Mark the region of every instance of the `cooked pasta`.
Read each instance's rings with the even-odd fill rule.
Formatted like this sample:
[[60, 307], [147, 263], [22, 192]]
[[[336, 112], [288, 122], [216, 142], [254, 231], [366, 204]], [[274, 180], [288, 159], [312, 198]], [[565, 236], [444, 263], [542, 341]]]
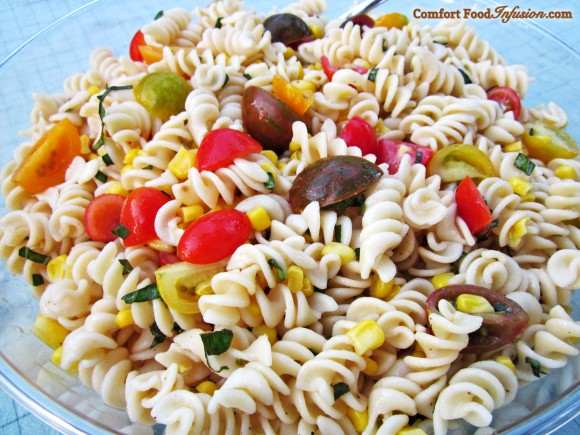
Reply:
[[[580, 327], [566, 312], [573, 291], [580, 286], [580, 161], [561, 152], [547, 160], [526, 147], [530, 121], [561, 130], [569, 122], [565, 110], [550, 102], [520, 111], [489, 98], [491, 87], [509, 87], [519, 100], [534, 90], [524, 65], [510, 65], [464, 21], [446, 20], [432, 28], [417, 22], [389, 28], [326, 19], [326, 1], [299, 0], [281, 11], [299, 18], [313, 35], [288, 48], [267, 25], [275, 13], [261, 14], [245, 8], [241, 0], [216, 0], [205, 8], [169, 10], [143, 27], [142, 59], [116, 55], [104, 47], [92, 52], [88, 70], [66, 77], [60, 95], [35, 95], [30, 129], [0, 176], [8, 213], [0, 218], [0, 254], [10, 272], [23, 275], [39, 302], [41, 316], [64, 334], [54, 359], [64, 370], [77, 370], [82, 383], [96, 391], [107, 405], [125, 409], [133, 422], [166, 425], [166, 433], [295, 433], [394, 434], [408, 426], [442, 435], [458, 419], [486, 429], [492, 422], [492, 411], [513, 401], [519, 386], [530, 383], [576, 356]], [[272, 104], [308, 103], [296, 121], [289, 123], [282, 149], [242, 152], [214, 168], [202, 168], [205, 141], [226, 131], [255, 147], [245, 94], [256, 87], [275, 96]], [[21, 174], [41, 137], [64, 122], [79, 133], [81, 148], [63, 173], [63, 179], [38, 192], [22, 183]], [[158, 193], [160, 204], [149, 219], [153, 236], [142, 242], [128, 243], [138, 229], [121, 225], [97, 240], [90, 210], [100, 198], [114, 197], [123, 202], [120, 220], [132, 212], [129, 197], [144, 189]], [[187, 235], [210, 217], [230, 210], [247, 220], [248, 236], [215, 261], [185, 259]], [[355, 192], [345, 174], [332, 174], [314, 187], [340, 190], [340, 202], [321, 197], [297, 207], [303, 172], [312, 166], [342, 158], [373, 165], [379, 176]], [[474, 354], [471, 345], [476, 334], [489, 334], [482, 312], [510, 318], [512, 308], [498, 307], [470, 290], [482, 287], [527, 312], [521, 334], [510, 343]], [[179, 78], [187, 89], [180, 107], [169, 116], [137, 92], [144, 79], [160, 74]], [[460, 188], [469, 177], [477, 180], [469, 197], [481, 199], [490, 221], [477, 231], [460, 197]], [[348, 135], [352, 122], [362, 122], [381, 148], [370, 151]], [[215, 227], [203, 255], [212, 255], [231, 243], [227, 227]], [[462, 295], [430, 305], [431, 299], [452, 285], [462, 286]], [[437, 168], [426, 162], [451, 149], [459, 150]], [[229, 136], [214, 159], [241, 145]], [[283, 128], [266, 116], [260, 128]], [[467, 154], [477, 151], [486, 163], [474, 162]], [[196, 268], [184, 278], [174, 267]], [[171, 289], [162, 287], [163, 279], [174, 279]], [[397, 157], [381, 155], [397, 146]], [[462, 296], [475, 296], [475, 302], [459, 302]], [[280, 82], [292, 97], [281, 94]], [[451, 159], [458, 167], [444, 167]]]

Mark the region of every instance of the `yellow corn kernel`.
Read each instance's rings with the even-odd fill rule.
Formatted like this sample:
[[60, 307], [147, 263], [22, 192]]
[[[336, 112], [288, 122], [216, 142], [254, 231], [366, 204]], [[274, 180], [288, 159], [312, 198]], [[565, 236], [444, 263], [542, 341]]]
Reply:
[[523, 177], [519, 176], [514, 176], [509, 179], [509, 182], [513, 189], [515, 193], [520, 196], [524, 196], [530, 193], [532, 188], [532, 183]]
[[347, 332], [347, 335], [351, 340], [357, 354], [362, 355], [366, 354], [368, 352], [378, 348], [383, 345], [385, 338], [383, 331], [376, 321], [370, 320], [364, 320], [359, 322]]
[[495, 311], [493, 307], [488, 300], [481, 296], [472, 294], [466, 294], [468, 293], [459, 295], [456, 299], [457, 310], [461, 311], [461, 312], [473, 314], [478, 313], [494, 313]]
[[295, 56], [295, 51], [290, 47], [288, 47], [284, 52], [284, 56], [285, 60], [289, 60], [290, 59], [294, 56]]
[[168, 164], [168, 168], [172, 174], [176, 176], [179, 179], [186, 179], [188, 175], [189, 170], [194, 166], [195, 162], [195, 157], [196, 153], [181, 146], [179, 150], [173, 158]]
[[523, 217], [516, 222], [508, 231], [508, 245], [512, 248], [516, 248], [520, 243], [522, 239], [527, 233], [527, 225], [530, 220], [530, 217]]
[[364, 68], [368, 70], [369, 70], [373, 67], [372, 66], [368, 61], [364, 59], [358, 58], [353, 61], [353, 64]]
[[390, 280], [389, 282], [384, 282], [376, 275], [372, 283], [370, 288], [370, 292], [371, 296], [382, 299], [387, 298], [391, 293], [393, 288], [394, 280]]
[[99, 158], [101, 157], [98, 154], [94, 153], [90, 153], [89, 155], [88, 153], [88, 157], [87, 155], [89, 161], [98, 159]]
[[52, 281], [65, 278], [68, 273], [68, 269], [66, 265], [67, 255], [63, 254], [54, 258], [48, 263], [47, 268], [47, 272], [48, 278]]
[[427, 435], [427, 433], [421, 429], [417, 427], [409, 426], [405, 426], [397, 432], [396, 431], [396, 435]]
[[56, 366], [60, 367], [60, 366], [62, 359], [63, 350], [63, 346], [60, 346], [54, 350], [51, 356], [51, 360]]
[[49, 346], [55, 349], [61, 346], [69, 332], [67, 329], [55, 320], [40, 314], [36, 318], [32, 328], [32, 332]]
[[378, 366], [376, 362], [372, 359], [368, 357], [365, 356], [364, 359], [366, 363], [365, 370], [364, 368], [363, 373], [370, 376], [374, 375], [377, 371], [378, 370]]
[[126, 165], [131, 165], [136, 157], [146, 155], [146, 154], [142, 149], [136, 148], [131, 148], [124, 157], [123, 162]]
[[194, 290], [194, 293], [199, 296], [209, 295], [213, 294], [213, 290], [211, 286], [211, 280], [208, 280], [197, 285]]
[[353, 425], [355, 429], [358, 433], [362, 433], [366, 428], [368, 424], [369, 420], [368, 415], [368, 410], [366, 409], [362, 411], [358, 411], [348, 407], [347, 416]]
[[122, 195], [123, 196], [127, 196], [128, 194], [127, 190], [124, 188], [121, 182], [116, 181], [110, 184], [106, 191], [106, 193]]
[[291, 292], [296, 293], [302, 289], [303, 282], [304, 278], [304, 273], [302, 268], [296, 265], [291, 265], [287, 271], [287, 285]]
[[307, 80], [296, 80], [291, 82], [291, 85], [300, 90], [306, 95], [311, 95], [317, 90], [317, 86], [316, 85], [313, 81]]
[[305, 277], [304, 276], [302, 287], [302, 291], [306, 297], [308, 297], [312, 296], [314, 292], [314, 288], [309, 278]]
[[276, 329], [267, 326], [263, 324], [252, 329], [252, 333], [257, 337], [261, 336], [262, 335], [266, 335], [271, 345], [275, 344], [277, 340], [277, 333]]
[[496, 362], [497, 362], [505, 366], [511, 370], [515, 373], [517, 371], [513, 362], [508, 356], [504, 356], [500, 355], [501, 356], [496, 357]]
[[260, 153], [270, 160], [271, 163], [272, 161], [272, 164], [277, 165], [278, 163], [278, 157], [276, 153], [274, 151], [270, 150], [264, 150]]
[[99, 93], [101, 91], [99, 87], [95, 86], [91, 86], [87, 89], [90, 95], [95, 95]]
[[432, 283], [436, 290], [445, 287], [450, 284], [449, 283], [450, 279], [454, 277], [455, 275], [451, 272], [446, 272], [448, 273], [443, 273], [433, 276], [432, 281]]
[[557, 177], [561, 179], [575, 179], [576, 177], [576, 171], [574, 167], [570, 165], [560, 165], [554, 172]]
[[278, 169], [279, 171], [283, 171], [285, 167], [288, 164], [285, 162], [279, 162], [278, 165]]
[[320, 61], [317, 61], [317, 62], [311, 65], [310, 65], [309, 69], [312, 70], [323, 70], [322, 65]]
[[175, 249], [172, 245], [170, 245], [158, 239], [155, 239], [147, 243], [147, 246], [157, 251], [174, 253]]
[[418, 346], [416, 346], [412, 354], [409, 355], [415, 357], [420, 358], [426, 358], [426, 355], [422, 349]]
[[295, 151], [297, 152], [292, 153], [290, 157], [290, 160], [300, 160], [301, 158], [301, 151]]
[[188, 223], [193, 221], [197, 219], [202, 216], [205, 212], [202, 206], [198, 205], [191, 205], [189, 206], [184, 206], [179, 209], [178, 214], [182, 219], [184, 223]]
[[379, 137], [389, 132], [391, 130], [383, 123], [385, 122], [381, 119], [379, 119], [376, 124], [374, 128], [376, 133], [377, 137]]
[[115, 318], [115, 322], [118, 327], [120, 328], [124, 328], [126, 327], [134, 324], [134, 319], [133, 317], [131, 308], [127, 308], [122, 310], [118, 312]]
[[80, 136], [81, 150], [81, 154], [85, 155], [91, 153], [90, 142], [90, 138], [85, 134], [84, 134]]
[[355, 260], [356, 256], [354, 249], [347, 245], [337, 242], [331, 242], [324, 246], [321, 252], [323, 256], [330, 254], [337, 254], [341, 259], [341, 264], [346, 264]]
[[211, 396], [220, 388], [214, 382], [207, 380], [209, 381], [200, 382], [202, 383], [198, 384], [196, 388], [199, 393], [203, 393]]
[[291, 141], [289, 145], [289, 150], [292, 152], [300, 151], [301, 147], [300, 143], [293, 141]]
[[245, 212], [251, 224], [253, 229], [257, 231], [263, 231], [271, 226], [271, 219], [265, 207], [261, 206], [257, 206], [247, 212]]
[[523, 149], [521, 141], [517, 141], [506, 145], [503, 147], [503, 151], [506, 152], [521, 152]]
[[246, 308], [252, 317], [260, 317], [261, 315], [261, 311], [260, 307], [258, 303], [254, 301], [252, 301]]
[[316, 23], [312, 23], [308, 25], [313, 37], [316, 39], [320, 39], [324, 37], [325, 33], [323, 28], [317, 24]]
[[522, 203], [527, 202], [534, 202], [536, 198], [535, 195], [531, 194], [526, 195], [521, 197], [521, 201]]

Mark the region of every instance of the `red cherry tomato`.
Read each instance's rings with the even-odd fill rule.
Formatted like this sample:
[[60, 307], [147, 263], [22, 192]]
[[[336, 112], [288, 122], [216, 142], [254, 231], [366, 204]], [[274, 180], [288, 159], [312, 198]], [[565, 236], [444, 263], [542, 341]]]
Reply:
[[434, 153], [429, 147], [424, 146], [412, 143], [395, 140], [383, 139], [378, 141], [377, 164], [388, 163], [389, 167], [388, 170], [390, 175], [397, 174], [402, 157], [406, 154], [410, 155], [411, 159], [413, 163], [417, 162], [419, 153], [421, 153], [420, 158], [418, 162], [426, 166], [428, 165]]
[[321, 58], [321, 62], [323, 70], [329, 81], [332, 81], [332, 78], [335, 72], [336, 72], [340, 69], [339, 68], [333, 65], [332, 65], [327, 57], [323, 55]]
[[377, 137], [374, 128], [363, 119], [356, 116], [351, 119], [348, 122], [345, 126], [340, 136], [346, 143], [349, 146], [356, 146], [360, 148], [362, 152], [362, 155], [372, 154], [377, 155]]
[[370, 28], [374, 28], [375, 22], [369, 15], [365, 14], [359, 14], [349, 19], [349, 21], [353, 22], [354, 25], [359, 25], [362, 30], [363, 26], [365, 26]]
[[125, 201], [125, 197], [117, 194], [103, 194], [91, 200], [86, 209], [84, 215], [84, 226], [88, 236], [91, 240], [103, 242], [109, 242], [114, 240], [118, 237], [112, 231], [119, 225], [122, 207]]
[[157, 237], [154, 226], [155, 217], [159, 209], [170, 200], [169, 197], [160, 191], [150, 187], [142, 187], [132, 191], [126, 199], [121, 212], [120, 223], [130, 231], [129, 235], [123, 239], [124, 246], [128, 247], [149, 242]]
[[460, 217], [465, 220], [472, 234], [478, 234], [486, 230], [492, 222], [493, 218], [489, 209], [485, 201], [474, 182], [470, 177], [465, 177], [458, 185], [455, 192], [455, 198], [457, 205], [457, 211]]
[[514, 116], [514, 120], [518, 120], [520, 115], [521, 109], [521, 101], [516, 91], [509, 87], [505, 86], [499, 86], [491, 89], [487, 92], [487, 96], [489, 100], [497, 101], [499, 103], [503, 106], [505, 111], [512, 111]]
[[178, 244], [177, 253], [181, 260], [195, 264], [208, 264], [216, 262], [228, 257], [249, 238], [252, 228], [248, 217], [243, 213], [235, 209], [231, 209], [208, 213], [195, 221], [187, 227]]
[[214, 171], [220, 168], [228, 166], [237, 158], [252, 153], [258, 153], [262, 151], [262, 147], [259, 142], [247, 134], [239, 131], [227, 128], [221, 128], [209, 132], [203, 139], [197, 152], [195, 165], [199, 171], [205, 170]]
[[139, 62], [143, 62], [143, 57], [140, 51], [139, 47], [146, 45], [145, 39], [143, 34], [139, 29], [133, 37], [131, 41], [129, 50], [130, 58], [134, 61]]
[[179, 262], [181, 262], [181, 260], [175, 253], [160, 251], [158, 255], [159, 259], [159, 262], [161, 266], [169, 264], [173, 264]]

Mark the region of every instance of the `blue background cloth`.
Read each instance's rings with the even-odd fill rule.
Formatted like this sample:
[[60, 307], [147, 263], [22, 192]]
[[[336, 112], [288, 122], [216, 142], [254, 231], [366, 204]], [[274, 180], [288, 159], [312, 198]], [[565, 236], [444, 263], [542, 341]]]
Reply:
[[[88, 2], [84, 0], [1, 0], [0, 5], [0, 61], [24, 42], [52, 22]], [[16, 434], [55, 434], [59, 433], [42, 422], [10, 398], [5, 392], [0, 389], [0, 433], [9, 435]], [[529, 7], [535, 10], [573, 10], [575, 15], [573, 20], [561, 21], [557, 22], [548, 20], [543, 21], [542, 25], [558, 34], [560, 38], [578, 50], [580, 46], [580, 28], [578, 24], [580, 17], [576, 17], [580, 12], [575, 2], [567, 0], [540, 1], [536, 0], [517, 3], [522, 7]], [[575, 435], [580, 434], [580, 416], [565, 427], [558, 430], [558, 434], [569, 435]], [[184, 0], [184, 8], [188, 4], [193, 8], [194, 2]], [[252, 0], [245, 0], [250, 5]], [[513, 5], [513, 2], [505, 2]]]

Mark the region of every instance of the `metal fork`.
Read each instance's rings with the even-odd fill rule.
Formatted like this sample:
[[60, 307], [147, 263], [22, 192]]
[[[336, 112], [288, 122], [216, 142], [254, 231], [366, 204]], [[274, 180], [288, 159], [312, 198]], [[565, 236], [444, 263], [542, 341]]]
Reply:
[[338, 17], [342, 20], [341, 27], [350, 19], [355, 16], [361, 14], [366, 13], [384, 3], [389, 0], [366, 0], [356, 5]]

